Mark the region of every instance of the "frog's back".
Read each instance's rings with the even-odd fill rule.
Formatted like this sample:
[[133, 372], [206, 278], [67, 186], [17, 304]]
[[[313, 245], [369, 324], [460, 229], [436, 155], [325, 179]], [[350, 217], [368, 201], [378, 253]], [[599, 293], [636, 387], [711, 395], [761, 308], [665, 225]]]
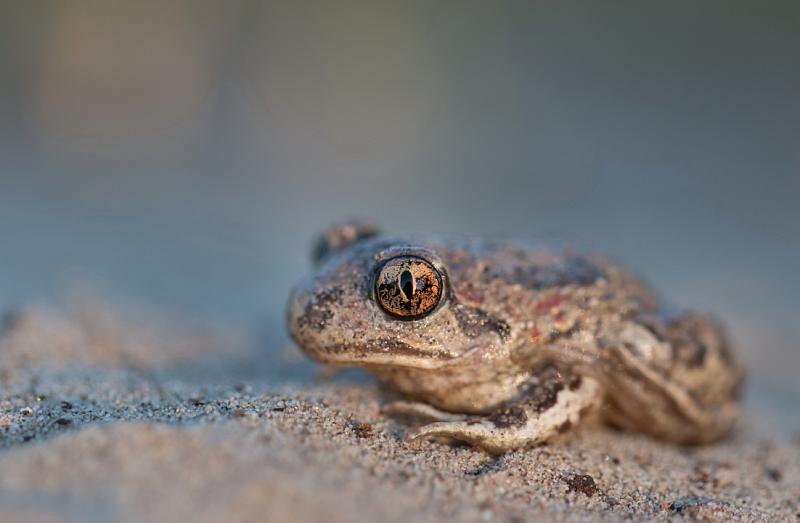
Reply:
[[432, 248], [440, 252], [448, 268], [452, 297], [460, 302], [480, 308], [505, 321], [510, 327], [512, 345], [531, 345], [552, 338], [563, 338], [568, 332], [587, 331], [599, 323], [608, 323], [623, 318], [652, 313], [656, 310], [656, 302], [650, 290], [637, 277], [602, 254], [581, 252], [574, 249], [544, 246], [526, 247], [515, 243], [474, 240], [457, 243], [432, 244]]

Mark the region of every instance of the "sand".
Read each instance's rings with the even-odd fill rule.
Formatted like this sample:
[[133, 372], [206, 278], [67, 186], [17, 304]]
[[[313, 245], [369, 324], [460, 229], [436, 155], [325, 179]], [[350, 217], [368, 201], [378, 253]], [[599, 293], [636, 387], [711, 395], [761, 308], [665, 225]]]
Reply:
[[175, 328], [173, 322], [144, 317], [122, 318], [103, 307], [89, 307], [66, 313], [34, 311], [7, 317], [0, 342], [0, 522], [191, 521], [201, 522], [322, 521], [619, 521], [800, 521], [800, 438], [776, 436], [762, 426], [758, 412], [747, 412], [735, 433], [723, 443], [697, 448], [680, 447], [601, 427], [588, 427], [549, 445], [496, 457], [471, 448], [434, 442], [405, 443], [405, 425], [379, 413], [383, 392], [364, 376], [323, 374], [293, 382], [260, 377], [271, 364], [248, 350], [234, 336], [190, 328]]

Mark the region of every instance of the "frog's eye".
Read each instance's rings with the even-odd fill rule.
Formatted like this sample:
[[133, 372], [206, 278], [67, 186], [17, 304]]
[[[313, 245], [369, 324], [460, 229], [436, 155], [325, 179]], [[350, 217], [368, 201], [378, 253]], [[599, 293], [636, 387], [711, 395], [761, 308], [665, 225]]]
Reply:
[[402, 319], [420, 319], [434, 310], [441, 300], [443, 287], [442, 277], [438, 270], [428, 261], [416, 256], [399, 256], [386, 260], [378, 272], [375, 282], [375, 292], [378, 303], [388, 313]]

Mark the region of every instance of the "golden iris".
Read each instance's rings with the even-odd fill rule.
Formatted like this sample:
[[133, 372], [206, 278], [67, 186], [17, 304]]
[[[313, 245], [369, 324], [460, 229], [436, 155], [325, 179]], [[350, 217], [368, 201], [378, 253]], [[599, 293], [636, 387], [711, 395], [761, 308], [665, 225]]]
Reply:
[[428, 261], [420, 257], [407, 255], [394, 257], [384, 262], [375, 280], [375, 291], [377, 300], [381, 307], [388, 313], [401, 319], [417, 319], [425, 316], [434, 310], [440, 301], [442, 295], [443, 285], [442, 277], [438, 270]]

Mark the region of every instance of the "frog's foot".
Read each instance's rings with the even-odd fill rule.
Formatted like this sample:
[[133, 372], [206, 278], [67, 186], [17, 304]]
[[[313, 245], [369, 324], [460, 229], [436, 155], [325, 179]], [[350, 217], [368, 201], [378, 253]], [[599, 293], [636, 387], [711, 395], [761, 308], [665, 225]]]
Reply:
[[601, 400], [601, 392], [599, 383], [593, 379], [585, 377], [580, 379], [575, 378], [563, 386], [551, 383], [532, 388], [528, 396], [516, 403], [505, 406], [485, 416], [470, 417], [462, 421], [444, 421], [428, 424], [410, 433], [407, 437], [412, 440], [441, 437], [464, 442], [480, 447], [490, 453], [497, 454], [545, 442], [577, 425], [583, 415], [592, 409]]
[[381, 408], [381, 413], [393, 416], [404, 416], [420, 418], [431, 421], [442, 422], [450, 422], [459, 421], [465, 419], [466, 415], [452, 413], [440, 410], [428, 404], [401, 400], [392, 402], [385, 405]]

